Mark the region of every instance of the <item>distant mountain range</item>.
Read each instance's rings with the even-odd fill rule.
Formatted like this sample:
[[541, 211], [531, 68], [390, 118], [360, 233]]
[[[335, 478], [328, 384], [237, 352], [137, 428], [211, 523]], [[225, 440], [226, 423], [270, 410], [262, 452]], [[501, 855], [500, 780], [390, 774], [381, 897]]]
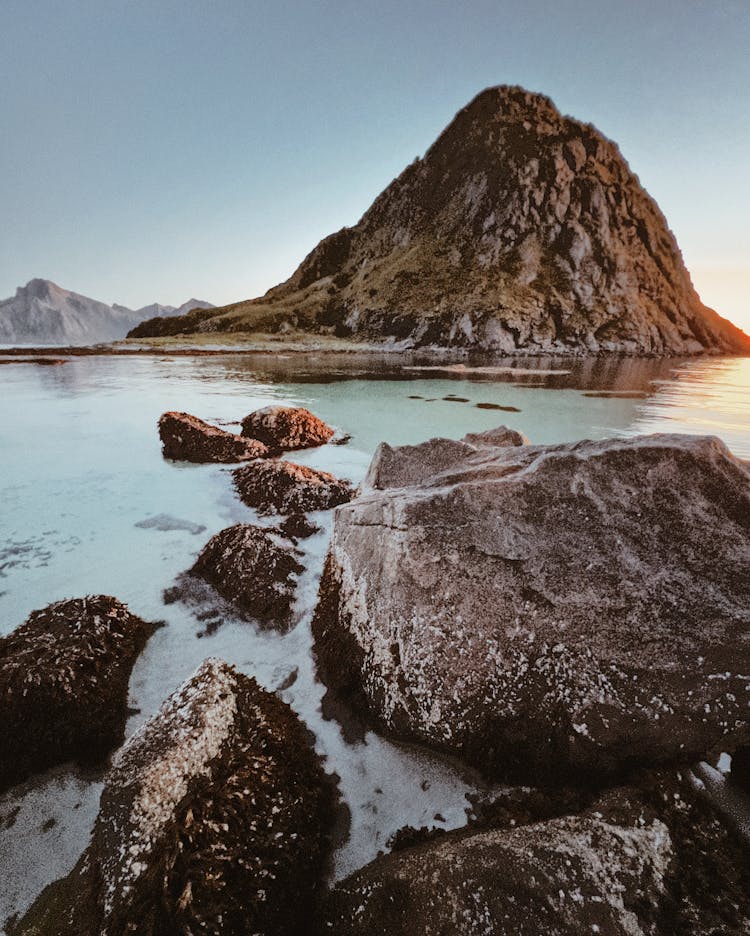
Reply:
[[163, 318], [183, 315], [197, 308], [212, 309], [213, 305], [203, 300], [191, 299], [178, 307], [153, 303], [136, 310], [117, 304], [110, 305], [65, 289], [48, 280], [36, 278], [17, 288], [15, 296], [0, 301], [0, 344], [40, 344], [87, 345], [122, 339], [142, 321], [156, 317]]

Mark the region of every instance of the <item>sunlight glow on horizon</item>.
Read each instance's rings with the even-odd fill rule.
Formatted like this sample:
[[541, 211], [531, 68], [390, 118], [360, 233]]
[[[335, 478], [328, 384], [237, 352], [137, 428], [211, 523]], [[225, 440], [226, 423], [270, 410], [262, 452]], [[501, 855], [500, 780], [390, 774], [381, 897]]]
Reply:
[[750, 335], [750, 268], [709, 266], [696, 266], [690, 268], [690, 274], [701, 301]]

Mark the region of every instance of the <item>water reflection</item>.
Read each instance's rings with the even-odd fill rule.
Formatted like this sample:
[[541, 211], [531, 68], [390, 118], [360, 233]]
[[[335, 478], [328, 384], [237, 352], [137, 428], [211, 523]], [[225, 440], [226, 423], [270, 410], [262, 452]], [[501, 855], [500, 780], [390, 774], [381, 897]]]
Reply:
[[638, 408], [629, 434], [674, 431], [716, 435], [723, 439], [731, 450], [741, 458], [750, 459], [750, 358], [723, 358], [719, 359], [696, 359], [684, 362], [675, 368], [669, 379], [652, 384], [652, 393]]

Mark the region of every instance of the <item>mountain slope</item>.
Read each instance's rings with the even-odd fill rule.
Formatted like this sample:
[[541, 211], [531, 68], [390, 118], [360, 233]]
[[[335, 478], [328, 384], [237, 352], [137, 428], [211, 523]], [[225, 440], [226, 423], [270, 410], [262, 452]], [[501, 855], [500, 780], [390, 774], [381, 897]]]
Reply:
[[562, 116], [547, 97], [504, 85], [481, 93], [455, 117], [422, 159], [415, 160], [376, 200], [357, 225], [324, 238], [288, 280], [261, 298], [138, 328], [137, 335], [222, 331], [276, 332], [297, 329], [374, 339], [409, 339], [413, 344], [476, 347], [508, 352], [611, 352], [677, 354], [719, 351], [750, 352], [749, 337], [701, 303], [664, 216], [633, 173], [615, 145], [590, 125]]
[[192, 299], [179, 308], [154, 304], [135, 311], [120, 305], [109, 305], [62, 288], [48, 280], [34, 279], [22, 287], [18, 287], [15, 296], [0, 302], [0, 344], [26, 344], [30, 343], [72, 345], [84, 345], [121, 339], [140, 322], [155, 315], [184, 315], [198, 306], [210, 308], [210, 304]]

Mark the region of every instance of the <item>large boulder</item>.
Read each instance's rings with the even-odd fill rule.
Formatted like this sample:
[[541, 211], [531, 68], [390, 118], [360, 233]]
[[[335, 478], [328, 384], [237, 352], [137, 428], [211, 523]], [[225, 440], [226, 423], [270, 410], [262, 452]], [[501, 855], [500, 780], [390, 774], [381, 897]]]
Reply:
[[236, 489], [242, 501], [262, 514], [280, 513], [284, 514], [303, 513], [310, 511], [327, 510], [349, 501], [354, 495], [354, 489], [348, 481], [342, 480], [327, 472], [283, 460], [254, 461], [235, 470], [233, 476]]
[[332, 804], [332, 791], [313, 750], [306, 729], [288, 706], [222, 661], [209, 659], [120, 750], [108, 776], [89, 848], [70, 877], [46, 889], [14, 932], [63, 936], [102, 932], [112, 936], [164, 936], [175, 933], [280, 936], [306, 933], [326, 867], [328, 839], [325, 830]]
[[512, 819], [504, 827], [445, 834], [414, 847], [379, 858], [335, 887], [330, 897], [321, 930], [341, 936], [409, 936], [413, 934], [467, 936], [483, 933], [499, 936], [579, 936], [598, 933], [602, 936], [715, 936], [750, 932], [750, 883], [746, 849], [684, 777], [648, 777], [642, 788], [619, 788], [603, 795], [580, 814], [521, 824]]
[[286, 451], [310, 448], [322, 445], [329, 441], [335, 433], [333, 429], [305, 408], [281, 406], [275, 405], [256, 410], [242, 420], [242, 436], [260, 441], [274, 454]]
[[220, 594], [259, 621], [271, 622], [283, 627], [289, 621], [297, 576], [304, 567], [297, 561], [293, 547], [274, 531], [249, 524], [238, 524], [221, 531], [208, 541], [189, 573], [210, 583]]
[[133, 664], [156, 626], [132, 614], [126, 606], [113, 597], [99, 595], [62, 601], [33, 612], [24, 623], [0, 642], [0, 791], [15, 785], [32, 774], [68, 760], [89, 764], [97, 763], [122, 742], [127, 714], [128, 685]]
[[246, 439], [207, 423], [191, 414], [178, 412], [166, 412], [160, 417], [158, 425], [164, 458], [200, 463], [234, 463], [262, 457], [268, 454], [266, 447], [256, 440]]
[[637, 765], [685, 762], [740, 745], [750, 737], [750, 577], [750, 470], [716, 438], [667, 435], [548, 446], [494, 445], [491, 435], [459, 443], [443, 440], [395, 450], [383, 445], [375, 456], [361, 497], [337, 511], [313, 630], [322, 677], [389, 732], [461, 755], [494, 777], [547, 782], [608, 780]]

